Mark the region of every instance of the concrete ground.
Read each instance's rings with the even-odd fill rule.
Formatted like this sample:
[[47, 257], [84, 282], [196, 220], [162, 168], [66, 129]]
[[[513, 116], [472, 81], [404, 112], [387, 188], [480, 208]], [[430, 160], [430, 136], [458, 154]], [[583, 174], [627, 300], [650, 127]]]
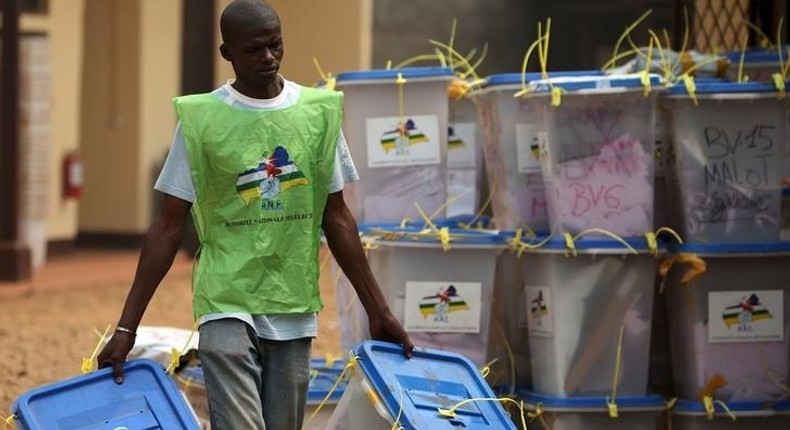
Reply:
[[[137, 251], [93, 250], [79, 251], [53, 259], [37, 272], [32, 281], [21, 283], [0, 283], [0, 415], [7, 416], [14, 400], [27, 390], [79, 374], [83, 358], [90, 357], [99, 339], [99, 333], [116, 322], [133, 277], [138, 255]], [[165, 326], [188, 329], [193, 327], [191, 307], [191, 259], [179, 254], [170, 272], [158, 289], [142, 321], [143, 326]], [[338, 324], [331, 276], [321, 276], [321, 289], [326, 309], [319, 315], [319, 335], [313, 345], [313, 355], [319, 357], [340, 353]]]

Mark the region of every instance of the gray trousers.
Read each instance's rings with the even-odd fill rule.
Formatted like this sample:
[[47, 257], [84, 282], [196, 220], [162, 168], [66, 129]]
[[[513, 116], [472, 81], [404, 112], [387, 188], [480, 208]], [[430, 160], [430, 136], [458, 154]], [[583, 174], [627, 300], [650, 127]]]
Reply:
[[258, 338], [254, 329], [241, 320], [229, 318], [206, 322], [199, 327], [199, 355], [204, 373], [212, 430], [299, 430], [303, 423], [305, 403], [309, 381], [311, 337], [287, 341], [270, 341]]

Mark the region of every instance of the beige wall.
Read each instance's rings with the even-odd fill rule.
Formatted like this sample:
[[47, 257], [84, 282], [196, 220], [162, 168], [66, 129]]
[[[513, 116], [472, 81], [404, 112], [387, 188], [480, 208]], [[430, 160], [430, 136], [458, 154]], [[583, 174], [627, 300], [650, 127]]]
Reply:
[[[320, 78], [313, 64], [313, 57], [317, 58], [325, 71], [336, 74], [344, 71], [370, 68], [372, 27], [372, 0], [346, 0], [326, 1], [304, 0], [269, 0], [280, 15], [285, 43], [285, 55], [281, 72], [290, 79], [306, 85], [312, 85]], [[218, 85], [233, 77], [232, 67], [218, 55], [215, 70], [216, 81]], [[231, 0], [217, 0], [217, 18], [225, 6]], [[218, 32], [217, 37], [217, 47], [222, 42]]]
[[178, 94], [180, 87], [180, 72], [181, 2], [154, 0], [127, 1], [123, 0], [87, 0], [86, 31], [84, 45], [86, 55], [83, 77], [82, 150], [85, 167], [85, 193], [80, 209], [79, 226], [80, 232], [124, 234], [140, 234], [145, 232], [152, 218], [154, 168], [158, 170], [172, 137], [174, 118], [170, 99]]
[[[22, 20], [22, 30], [47, 32], [51, 36], [53, 77], [52, 134], [53, 138], [52, 169], [49, 198], [48, 235], [51, 240], [74, 238], [78, 231], [143, 234], [152, 218], [154, 194], [151, 188], [157, 171], [169, 146], [175, 120], [170, 100], [180, 89], [181, 2], [172, 0], [51, 0], [48, 16], [25, 15]], [[325, 70], [333, 72], [370, 68], [371, 0], [340, 0], [336, 2], [318, 2], [311, 0], [273, 0], [273, 4], [281, 15], [286, 43], [286, 55], [282, 70], [289, 78], [309, 85], [319, 78], [311, 60], [317, 56]], [[74, 149], [79, 149], [85, 166], [85, 186], [82, 201], [64, 200], [61, 195], [61, 166], [63, 155]], [[232, 69], [216, 52], [217, 85], [232, 77]], [[217, 0], [218, 13], [230, 0]]]
[[115, 0], [87, 0], [84, 46], [85, 58], [82, 83], [82, 134], [81, 151], [83, 156], [85, 172], [85, 187], [79, 215], [79, 231], [98, 232], [135, 232], [138, 226], [137, 215], [141, 183], [136, 176], [140, 170], [138, 118], [140, 86], [138, 57], [140, 50], [138, 32], [141, 3]]
[[64, 200], [61, 193], [62, 185], [61, 165], [63, 157], [66, 153], [79, 147], [80, 137], [79, 132], [80, 86], [83, 52], [82, 48], [84, 0], [51, 0], [49, 15], [22, 15], [20, 26], [22, 31], [33, 31], [46, 33], [50, 37], [51, 48], [52, 86], [51, 128], [50, 177], [48, 194], [47, 235], [50, 240], [69, 239], [75, 237], [77, 230], [77, 202], [73, 200]]
[[171, 99], [181, 93], [181, 60], [182, 20], [181, 1], [143, 0], [141, 15], [142, 28], [140, 32], [141, 41], [140, 62], [141, 90], [140, 99], [140, 145], [142, 162], [139, 166], [138, 177], [141, 184], [137, 217], [138, 221], [137, 228], [146, 229], [156, 209], [152, 207], [156, 192], [152, 188], [164, 160], [171, 144], [176, 118]]

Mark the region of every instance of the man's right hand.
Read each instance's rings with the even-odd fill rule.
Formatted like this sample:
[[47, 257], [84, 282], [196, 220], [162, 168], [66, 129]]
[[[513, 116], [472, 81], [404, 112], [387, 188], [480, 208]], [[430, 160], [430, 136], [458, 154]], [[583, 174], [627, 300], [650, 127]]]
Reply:
[[135, 343], [135, 335], [119, 331], [116, 331], [102, 350], [97, 357], [97, 364], [99, 368], [112, 367], [114, 381], [118, 384], [123, 383], [123, 375], [122, 366]]

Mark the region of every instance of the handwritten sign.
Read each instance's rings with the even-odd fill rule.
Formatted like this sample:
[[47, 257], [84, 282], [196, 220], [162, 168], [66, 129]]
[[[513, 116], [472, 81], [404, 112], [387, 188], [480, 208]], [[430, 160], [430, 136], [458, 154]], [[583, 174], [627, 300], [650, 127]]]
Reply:
[[601, 105], [588, 106], [584, 105], [581, 106], [570, 106], [557, 111], [556, 123], [562, 125], [563, 135], [555, 145], [560, 151], [561, 161], [591, 155], [600, 148], [615, 140], [619, 135], [624, 134], [623, 129], [625, 125], [623, 120], [625, 108], [613, 108], [609, 106]]
[[652, 229], [653, 201], [653, 185], [651, 171], [653, 160], [652, 153], [645, 150], [641, 142], [629, 135], [625, 135], [601, 147], [599, 154], [567, 161], [558, 165], [557, 173], [552, 180], [556, 201], [558, 221], [564, 230], [574, 232], [590, 228], [599, 228], [608, 230], [620, 235], [630, 236], [643, 234]]
[[775, 125], [758, 124], [745, 127], [734, 127], [710, 126], [702, 128], [702, 134], [706, 159], [704, 167], [704, 188], [706, 197], [699, 208], [700, 223], [712, 223], [753, 216], [776, 209], [772, 198], [759, 190], [778, 190], [781, 183], [781, 165], [775, 161], [784, 155], [784, 143], [778, 144], [777, 137], [778, 131]]

